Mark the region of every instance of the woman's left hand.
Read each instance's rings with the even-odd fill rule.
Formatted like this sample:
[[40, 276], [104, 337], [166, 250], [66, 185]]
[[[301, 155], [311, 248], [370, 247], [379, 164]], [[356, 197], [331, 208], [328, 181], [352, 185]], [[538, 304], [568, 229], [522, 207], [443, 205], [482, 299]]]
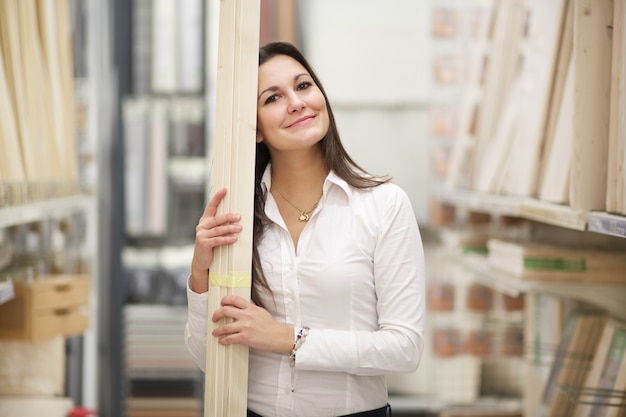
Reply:
[[293, 327], [282, 324], [276, 321], [267, 310], [258, 306], [253, 302], [236, 295], [228, 295], [222, 298], [221, 307], [212, 314], [212, 322], [217, 323], [224, 318], [229, 319], [213, 330], [212, 335], [219, 338], [219, 344], [224, 345], [239, 343], [261, 350], [286, 354], [290, 354], [293, 344]]

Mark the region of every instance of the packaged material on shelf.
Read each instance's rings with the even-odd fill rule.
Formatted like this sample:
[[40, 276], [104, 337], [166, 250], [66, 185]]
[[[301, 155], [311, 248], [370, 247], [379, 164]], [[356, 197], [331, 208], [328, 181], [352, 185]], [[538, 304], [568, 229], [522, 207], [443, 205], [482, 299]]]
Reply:
[[506, 241], [497, 239], [490, 239], [487, 245], [489, 250], [488, 263], [493, 268], [525, 280], [577, 282], [617, 284], [626, 283], [626, 256], [621, 252], [614, 252], [591, 249], [570, 248], [539, 243]]
[[40, 417], [66, 417], [73, 406], [73, 401], [69, 398], [36, 397], [30, 396], [22, 396], [18, 397], [0, 397], [0, 416]]
[[64, 390], [65, 374], [65, 343], [63, 338], [59, 336], [45, 341], [35, 342], [12, 340], [0, 340], [0, 396], [21, 395], [32, 395], [53, 396], [62, 394]]
[[35, 341], [46, 340], [60, 335], [67, 336], [78, 334], [87, 329], [89, 325], [89, 318], [86, 310], [89, 302], [90, 280], [86, 275], [57, 275], [41, 277], [30, 281], [18, 281], [14, 282], [15, 298], [0, 306], [0, 339], [13, 339]]

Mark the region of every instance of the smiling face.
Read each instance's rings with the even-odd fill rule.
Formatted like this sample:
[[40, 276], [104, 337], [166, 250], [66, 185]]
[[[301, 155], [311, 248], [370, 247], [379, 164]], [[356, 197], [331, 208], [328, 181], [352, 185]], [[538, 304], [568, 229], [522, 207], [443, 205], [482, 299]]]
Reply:
[[259, 68], [257, 115], [258, 142], [263, 141], [270, 150], [296, 150], [309, 148], [320, 141], [327, 133], [329, 126], [329, 117], [324, 96], [307, 71], [299, 62], [286, 55], [277, 55], [262, 64]]

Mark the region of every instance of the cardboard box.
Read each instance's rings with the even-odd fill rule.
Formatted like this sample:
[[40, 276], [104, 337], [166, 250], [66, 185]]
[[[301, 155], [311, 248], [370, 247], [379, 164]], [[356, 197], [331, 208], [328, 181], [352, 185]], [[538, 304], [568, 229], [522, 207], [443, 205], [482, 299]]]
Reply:
[[19, 281], [14, 283], [15, 293], [15, 298], [4, 304], [0, 305], [0, 338], [35, 341], [45, 340], [58, 336], [69, 336], [81, 333], [90, 326], [87, 311], [90, 289], [90, 279], [84, 275], [61, 275], [40, 277], [29, 282]]
[[65, 346], [65, 340], [61, 335], [51, 339], [37, 342], [4, 339], [0, 339], [0, 398], [7, 396], [35, 395], [40, 396], [57, 396], [64, 393], [66, 357]]

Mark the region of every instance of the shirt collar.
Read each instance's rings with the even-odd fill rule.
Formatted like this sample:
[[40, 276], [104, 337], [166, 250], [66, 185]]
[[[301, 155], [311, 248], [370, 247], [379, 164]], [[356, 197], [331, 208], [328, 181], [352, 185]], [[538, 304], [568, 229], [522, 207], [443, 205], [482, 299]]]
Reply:
[[[328, 175], [324, 183], [323, 188], [323, 194], [328, 195], [329, 190], [333, 185], [338, 187], [343, 190], [349, 201], [352, 194], [352, 189], [347, 182], [338, 176], [335, 172], [331, 170]], [[264, 193], [267, 193], [271, 186], [271, 163], [268, 163], [261, 179], [261, 186]]]

